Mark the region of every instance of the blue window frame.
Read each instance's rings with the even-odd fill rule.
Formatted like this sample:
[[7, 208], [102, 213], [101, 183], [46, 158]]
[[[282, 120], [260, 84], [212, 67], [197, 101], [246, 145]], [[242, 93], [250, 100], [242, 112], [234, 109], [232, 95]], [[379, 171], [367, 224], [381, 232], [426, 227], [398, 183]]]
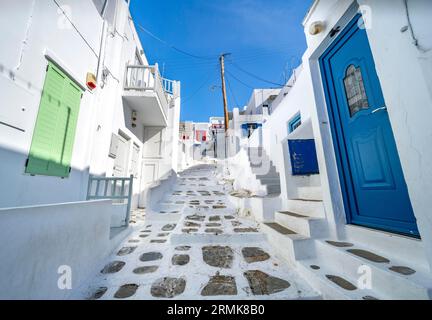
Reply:
[[291, 119], [288, 124], [289, 133], [291, 133], [297, 128], [301, 125], [301, 114], [299, 113]]

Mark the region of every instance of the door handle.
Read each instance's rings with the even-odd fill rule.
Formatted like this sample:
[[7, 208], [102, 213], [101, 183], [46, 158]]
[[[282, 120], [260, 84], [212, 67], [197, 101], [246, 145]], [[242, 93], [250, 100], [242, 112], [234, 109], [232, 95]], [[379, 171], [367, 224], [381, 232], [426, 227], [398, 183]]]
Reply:
[[378, 113], [376, 112], [387, 110], [387, 107], [386, 106], [382, 106], [384, 107], [377, 108], [372, 111], [371, 114]]

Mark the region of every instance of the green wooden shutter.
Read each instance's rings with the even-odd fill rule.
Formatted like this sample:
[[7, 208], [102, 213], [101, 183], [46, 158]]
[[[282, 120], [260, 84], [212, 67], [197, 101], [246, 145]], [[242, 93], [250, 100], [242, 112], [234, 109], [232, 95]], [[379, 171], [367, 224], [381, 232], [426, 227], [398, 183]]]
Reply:
[[71, 79], [53, 64], [49, 63], [38, 113], [28, 160], [26, 169], [26, 173], [38, 175], [43, 175], [63, 177], [68, 177], [73, 147], [82, 91]]

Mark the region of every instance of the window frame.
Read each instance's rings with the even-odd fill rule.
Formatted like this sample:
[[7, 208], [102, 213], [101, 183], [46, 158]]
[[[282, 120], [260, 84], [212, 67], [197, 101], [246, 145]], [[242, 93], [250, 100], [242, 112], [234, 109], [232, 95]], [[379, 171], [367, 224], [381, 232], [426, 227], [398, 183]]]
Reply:
[[288, 123], [288, 129], [289, 133], [290, 133], [294, 132], [297, 128], [301, 126], [302, 122], [301, 113], [298, 113], [290, 119]]

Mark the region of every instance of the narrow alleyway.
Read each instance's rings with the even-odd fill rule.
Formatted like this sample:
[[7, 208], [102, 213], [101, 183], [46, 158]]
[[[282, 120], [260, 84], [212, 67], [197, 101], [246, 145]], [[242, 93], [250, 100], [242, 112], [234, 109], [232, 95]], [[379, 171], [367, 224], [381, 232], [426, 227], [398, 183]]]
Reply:
[[[228, 186], [217, 174], [216, 165], [198, 165], [181, 174], [171, 194], [167, 194], [160, 204], [160, 219], [146, 219], [143, 211], [136, 211], [132, 216], [134, 230], [131, 234], [107, 260], [105, 266], [85, 289], [82, 298], [89, 299], [158, 299], [162, 298], [187, 299], [310, 299], [319, 298], [319, 294], [313, 290], [289, 267], [276, 257], [257, 223], [249, 219], [238, 217], [236, 208], [230, 205], [227, 198]], [[180, 213], [180, 218], [173, 222], [167, 218]], [[165, 213], [167, 219], [163, 219]]]

